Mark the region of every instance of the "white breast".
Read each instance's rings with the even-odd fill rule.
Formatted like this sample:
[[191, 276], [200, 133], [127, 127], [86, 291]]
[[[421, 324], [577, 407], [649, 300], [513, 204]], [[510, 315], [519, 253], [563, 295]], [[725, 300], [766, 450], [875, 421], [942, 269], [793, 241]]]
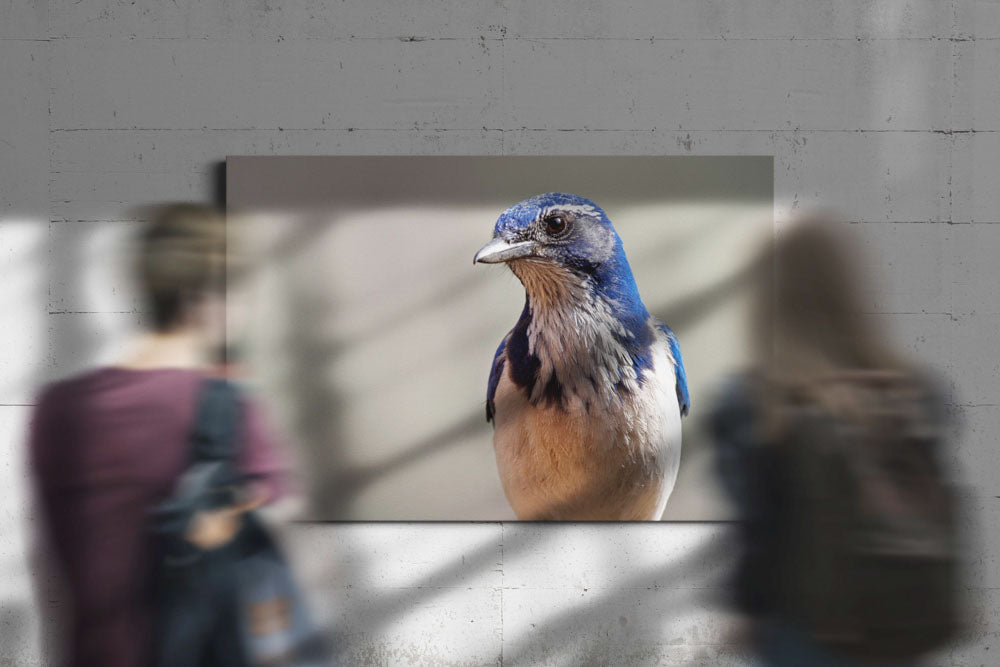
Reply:
[[[654, 520], [660, 518], [675, 483], [680, 459], [681, 437], [680, 412], [676, 396], [673, 365], [665, 338], [658, 331], [653, 350], [654, 367], [646, 372], [642, 385], [623, 398], [602, 392], [601, 400], [589, 400], [585, 392], [572, 395], [562, 406], [532, 398], [512, 382], [507, 362], [495, 395], [495, 426], [494, 443], [499, 473], [508, 499], [520, 519], [591, 520]], [[553, 369], [561, 377], [558, 367]]]

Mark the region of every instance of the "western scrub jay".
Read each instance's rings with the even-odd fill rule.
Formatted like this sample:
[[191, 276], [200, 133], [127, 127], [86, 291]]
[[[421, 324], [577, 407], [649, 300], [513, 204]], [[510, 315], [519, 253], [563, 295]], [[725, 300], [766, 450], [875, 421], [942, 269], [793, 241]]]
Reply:
[[506, 263], [525, 287], [526, 301], [519, 319], [497, 350], [488, 382], [486, 416], [494, 425], [494, 447], [501, 481], [507, 498], [520, 520], [655, 520], [660, 518], [677, 477], [681, 444], [681, 417], [689, 411], [690, 400], [677, 337], [666, 325], [650, 315], [641, 300], [621, 240], [604, 211], [588, 199], [571, 194], [551, 193], [533, 197], [505, 209], [495, 224], [493, 239], [476, 254], [473, 263]]

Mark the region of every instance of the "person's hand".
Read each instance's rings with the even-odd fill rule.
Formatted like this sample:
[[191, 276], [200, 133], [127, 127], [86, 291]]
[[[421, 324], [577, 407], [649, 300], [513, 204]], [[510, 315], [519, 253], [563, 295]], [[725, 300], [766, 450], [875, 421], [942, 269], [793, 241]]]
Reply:
[[249, 484], [244, 490], [242, 501], [235, 505], [214, 510], [205, 510], [196, 512], [189, 524], [185, 537], [188, 541], [203, 550], [208, 550], [220, 547], [232, 540], [240, 529], [241, 521], [241, 515], [258, 508], [265, 502], [267, 496], [262, 490], [254, 484]]
[[242, 509], [233, 507], [227, 507], [216, 510], [206, 510], [196, 512], [189, 523], [185, 538], [191, 543], [203, 550], [209, 550], [219, 548], [232, 540], [240, 528]]

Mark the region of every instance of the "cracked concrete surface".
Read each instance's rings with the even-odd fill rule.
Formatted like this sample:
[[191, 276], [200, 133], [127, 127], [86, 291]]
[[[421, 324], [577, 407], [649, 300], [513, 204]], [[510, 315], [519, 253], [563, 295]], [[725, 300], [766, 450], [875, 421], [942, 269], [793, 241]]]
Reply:
[[[636, 2], [620, 8], [597, 2], [534, 3], [527, 0], [297, 2], [52, 0], [0, 4], [0, 260], [8, 324], [0, 332], [0, 430], [4, 449], [0, 509], [0, 663], [39, 664], [39, 618], [53, 615], [53, 602], [36, 609], [27, 580], [29, 513], [21, 446], [36, 387], [106, 355], [141, 316], [105, 260], [133, 223], [127, 211], [137, 202], [210, 198], [213, 163], [235, 154], [774, 154], [776, 224], [815, 203], [839, 206], [865, 245], [881, 258], [869, 311], [892, 327], [905, 349], [942, 373], [955, 389], [953, 410], [965, 426], [951, 461], [969, 480], [974, 562], [969, 594], [981, 604], [973, 638], [940, 657], [940, 664], [988, 665], [997, 633], [1000, 466], [997, 451], [1000, 320], [996, 291], [1000, 225], [1000, 3], [990, 0], [847, 2]], [[308, 581], [327, 595], [344, 664], [746, 664], [747, 657], [731, 646], [733, 619], [717, 609], [727, 562], [725, 525], [551, 526], [476, 524], [294, 526], [289, 537]]]

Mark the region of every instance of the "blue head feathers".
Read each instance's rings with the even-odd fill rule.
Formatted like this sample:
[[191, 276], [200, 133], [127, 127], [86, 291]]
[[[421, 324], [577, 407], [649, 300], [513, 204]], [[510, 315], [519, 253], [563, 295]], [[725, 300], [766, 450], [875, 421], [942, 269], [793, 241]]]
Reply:
[[549, 193], [536, 196], [513, 205], [502, 213], [495, 224], [493, 240], [478, 252], [473, 262], [494, 263], [527, 260], [534, 266], [542, 263], [561, 268], [580, 277], [589, 277], [591, 286], [615, 305], [620, 316], [645, 319], [648, 314], [641, 300], [619, 236], [604, 211], [592, 201], [580, 196], [562, 193]]

